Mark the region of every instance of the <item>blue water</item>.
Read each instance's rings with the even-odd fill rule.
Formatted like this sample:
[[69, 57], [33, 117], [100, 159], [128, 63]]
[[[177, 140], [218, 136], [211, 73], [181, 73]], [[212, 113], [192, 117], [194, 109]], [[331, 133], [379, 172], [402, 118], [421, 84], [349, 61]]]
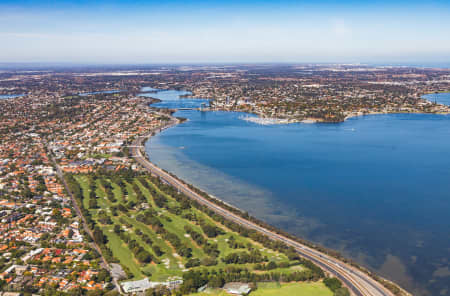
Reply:
[[156, 98], [162, 101], [157, 103], [152, 104], [153, 107], [160, 108], [176, 109], [177, 108], [200, 108], [202, 102], [209, 106], [209, 100], [199, 99], [185, 99], [187, 98], [180, 99], [179, 96], [190, 94], [190, 92], [186, 91], [182, 91], [170, 90], [160, 91], [157, 93], [150, 93], [150, 91], [155, 91], [157, 90], [152, 88], [144, 87], [141, 94], [138, 96], [144, 96]]
[[426, 99], [436, 103], [441, 104], [450, 105], [450, 93], [439, 93], [435, 94], [429, 94], [422, 96]]
[[[151, 139], [146, 145], [152, 161], [189, 182], [227, 201], [276, 226], [307, 239], [338, 250], [382, 275], [394, 280], [417, 295], [450, 295], [450, 115], [411, 114], [376, 115], [353, 118], [340, 124], [299, 124], [263, 126], [241, 120], [242, 113], [222, 112], [179, 111], [174, 115], [187, 118], [187, 122], [167, 130]], [[163, 101], [154, 105], [159, 107], [198, 106], [206, 100], [178, 99], [178, 91], [164, 91], [149, 95]], [[439, 94], [438, 102], [450, 102], [450, 94]]]
[[24, 96], [24, 94], [20, 94], [16, 95], [0, 95], [0, 100], [3, 99], [17, 98], [20, 97]]

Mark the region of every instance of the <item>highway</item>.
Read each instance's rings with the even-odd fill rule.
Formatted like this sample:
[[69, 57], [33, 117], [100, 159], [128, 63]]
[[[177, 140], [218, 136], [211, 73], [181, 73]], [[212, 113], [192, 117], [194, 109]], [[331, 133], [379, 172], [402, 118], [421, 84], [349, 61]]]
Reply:
[[[134, 159], [147, 170], [189, 197], [219, 214], [227, 219], [251, 229], [256, 230], [274, 240], [279, 240], [294, 248], [301, 256], [310, 260], [322, 268], [327, 272], [339, 278], [349, 289], [352, 295], [363, 296], [391, 296], [395, 295], [368, 275], [357, 269], [333, 257], [327, 255], [286, 237], [273, 232], [265, 228], [243, 218], [221, 207], [215, 203], [203, 197], [190, 189], [188, 186], [164, 171], [149, 161], [146, 157], [142, 155], [143, 143], [153, 133], [161, 131], [163, 129], [154, 129], [146, 136], [142, 136], [137, 138], [130, 147], [131, 154]], [[177, 124], [177, 120], [173, 119], [164, 129], [168, 128]]]

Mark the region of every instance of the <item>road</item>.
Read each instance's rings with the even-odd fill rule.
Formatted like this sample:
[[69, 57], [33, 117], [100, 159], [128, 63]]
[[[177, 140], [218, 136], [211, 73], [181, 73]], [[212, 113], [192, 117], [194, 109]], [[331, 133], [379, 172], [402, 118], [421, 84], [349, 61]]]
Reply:
[[[340, 279], [349, 289], [353, 295], [362, 296], [393, 296], [393, 293], [388, 290], [378, 282], [363, 272], [337, 259], [327, 255], [286, 237], [273, 232], [265, 228], [243, 218], [223, 208], [193, 191], [185, 184], [159, 168], [142, 155], [143, 142], [152, 134], [161, 131], [161, 129], [154, 129], [146, 136], [142, 136], [137, 138], [130, 147], [130, 151], [132, 156], [136, 161], [150, 172], [163, 180], [185, 194], [190, 198], [205, 206], [226, 218], [234, 222], [252, 229], [256, 230], [274, 240], [279, 240], [294, 248], [300, 255], [310, 260], [322, 268], [326, 271]], [[168, 128], [179, 123], [174, 118], [164, 129]]]

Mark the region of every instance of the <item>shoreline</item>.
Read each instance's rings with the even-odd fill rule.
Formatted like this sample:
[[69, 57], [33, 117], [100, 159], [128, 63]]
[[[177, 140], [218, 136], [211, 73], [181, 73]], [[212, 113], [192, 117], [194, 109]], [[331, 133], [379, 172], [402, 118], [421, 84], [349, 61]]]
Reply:
[[[243, 223], [238, 223], [248, 228], [253, 229], [248, 225], [254, 225], [260, 229], [256, 229], [264, 234], [271, 233], [276, 237], [269, 238], [283, 241], [292, 246], [304, 257], [313, 261], [326, 271], [342, 280], [344, 283], [354, 295], [412, 295], [394, 282], [381, 277], [362, 266], [343, 256], [337, 252], [326, 248], [286, 232], [249, 215], [241, 209], [225, 202], [219, 198], [201, 190], [179, 178], [179, 177], [159, 167], [150, 160], [150, 156], [145, 152], [145, 143], [153, 136], [162, 131], [175, 126], [183, 122], [182, 120], [171, 115], [163, 114], [170, 118], [168, 124], [149, 133], [143, 136], [139, 136], [133, 143], [133, 147], [137, 147], [136, 155], [132, 155], [135, 161], [152, 174], [161, 178], [164, 182], [173, 186], [179, 190], [195, 194], [209, 203], [214, 205], [205, 205], [228, 220], [230, 218], [222, 212], [228, 212], [244, 221]], [[320, 261], [327, 258], [327, 262], [338, 261], [332, 264], [340, 267], [344, 266], [349, 269], [350, 274], [370, 278], [365, 281], [375, 283], [374, 288], [379, 291], [375, 294], [360, 293], [363, 289], [358, 290], [351, 281], [341, 276], [337, 271], [330, 269]], [[301, 253], [307, 250], [316, 256], [315, 260], [309, 256]], [[160, 113], [153, 107], [147, 105], [144, 107], [153, 112]], [[198, 202], [197, 198], [189, 196]], [[171, 178], [172, 182], [166, 180]], [[142, 158], [141, 162], [137, 159]], [[357, 282], [355, 286], [359, 286]]]
[[[306, 118], [301, 120], [280, 118], [271, 118], [263, 117], [256, 113], [252, 113], [243, 111], [244, 113], [257, 115], [256, 117], [246, 116], [240, 116], [239, 119], [242, 120], [262, 125], [280, 125], [297, 123], [306, 124], [312, 124], [321, 123], [325, 124], [330, 123], [330, 124], [339, 123], [343, 123], [349, 119], [367, 116], [376, 115], [384, 115], [407, 114], [419, 114], [442, 115], [450, 115], [450, 111], [448, 112], [435, 113], [427, 112], [381, 112], [375, 111], [366, 113], [360, 112], [355, 112], [358, 114], [350, 114], [345, 117], [343, 121], [326, 121], [321, 119], [311, 118]], [[232, 112], [238, 112], [240, 111], [219, 110], [217, 111]]]
[[[361, 111], [354, 111], [348, 112], [342, 120], [332, 121], [328, 121], [322, 118], [315, 118], [309, 117], [301, 119], [273, 117], [267, 117], [264, 113], [241, 110], [231, 110], [214, 107], [213, 108], [209, 107], [207, 111], [214, 111], [233, 112], [246, 113], [246, 116], [242, 115], [239, 119], [250, 122], [262, 125], [273, 125], [299, 123], [307, 124], [320, 123], [341, 123], [347, 121], [348, 119], [371, 115], [403, 114], [419, 114], [442, 115], [450, 115], [450, 106], [445, 104], [438, 103], [437, 106], [447, 107], [448, 110], [444, 112], [424, 112], [419, 110], [401, 111]], [[191, 90], [183, 90], [191, 94], [180, 96], [180, 99], [203, 99], [203, 98], [194, 97]], [[434, 103], [423, 96], [437, 93], [435, 92], [431, 92], [429, 93], [425, 93], [420, 96], [422, 100], [426, 101], [434, 105]], [[450, 93], [450, 91], [441, 91], [437, 94], [446, 93]], [[252, 117], [248, 115], [256, 115], [256, 117]], [[159, 99], [148, 97], [159, 101]], [[214, 100], [212, 99], [204, 99], [206, 100]]]

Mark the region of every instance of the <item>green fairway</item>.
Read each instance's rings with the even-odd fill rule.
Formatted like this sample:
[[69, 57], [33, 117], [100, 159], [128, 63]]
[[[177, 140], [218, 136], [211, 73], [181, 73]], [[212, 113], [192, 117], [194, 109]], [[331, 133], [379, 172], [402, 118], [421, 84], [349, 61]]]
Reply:
[[108, 242], [107, 244], [113, 253], [114, 257], [116, 257], [120, 262], [122, 264], [128, 267], [135, 279], [139, 279], [144, 278], [140, 268], [139, 263], [137, 263], [132, 254], [124, 243], [120, 239], [118, 236], [113, 233], [111, 229], [105, 229], [104, 233], [108, 238]]
[[[181, 276], [185, 265], [189, 259], [179, 255], [170, 243], [161, 238], [160, 234], [156, 233], [154, 228], [136, 220], [136, 216], [142, 213], [137, 207], [139, 204], [137, 190], [139, 190], [151, 208], [157, 212], [159, 220], [165, 230], [177, 236], [181, 243], [192, 250], [192, 257], [201, 259], [208, 256], [202, 247], [185, 233], [185, 226], [189, 226], [196, 232], [202, 234], [204, 240], [217, 245], [218, 253], [217, 262], [213, 269], [223, 268], [228, 265], [220, 260], [232, 253], [246, 251], [249, 247], [259, 252], [270, 261], [279, 262], [288, 260], [285, 254], [268, 249], [254, 241], [230, 230], [201, 211], [192, 207], [177, 214], [172, 210], [180, 207], [179, 202], [171, 196], [161, 190], [147, 178], [144, 183], [149, 183], [144, 186], [143, 181], [135, 179], [131, 182], [123, 182], [127, 196], [123, 195], [123, 190], [109, 178], [104, 178], [104, 184], [110, 184], [116, 201], [112, 202], [108, 198], [101, 180], [97, 178], [95, 182], [98, 209], [89, 209], [94, 221], [98, 221], [98, 225], [102, 225], [102, 229], [109, 241], [107, 245], [121, 264], [127, 266], [136, 279], [143, 276], [143, 272], [150, 274], [153, 280], [164, 280], [171, 276]], [[113, 230], [113, 225], [123, 226], [124, 221], [130, 228], [125, 232], [132, 239], [136, 241], [155, 258], [153, 264], [139, 264], [127, 246]], [[198, 223], [184, 218], [180, 214], [191, 214], [211, 225], [219, 227], [225, 233], [212, 238], [207, 237]], [[83, 207], [89, 208], [89, 178], [84, 175], [79, 175], [75, 177], [83, 191]], [[125, 212], [116, 210], [115, 216], [111, 213], [111, 208], [121, 204], [125, 206], [130, 202], [134, 202], [137, 208], [130, 208]], [[154, 200], [150, 188], [154, 194], [160, 194], [167, 199], [165, 208], [159, 207]], [[101, 224], [98, 220], [99, 211], [111, 217], [112, 225]], [[140, 231], [149, 237], [153, 241], [152, 246], [147, 245], [135, 232]], [[156, 245], [163, 251], [163, 256], [157, 256], [151, 248]], [[231, 248], [228, 242], [230, 238], [241, 245], [237, 248]]]
[[206, 291], [205, 292], [189, 294], [189, 296], [211, 296], [209, 295], [216, 296], [229, 296], [230, 294], [221, 289], [206, 289]]
[[[327, 288], [324, 284], [320, 282], [308, 283], [291, 283], [281, 284], [273, 282], [268, 283], [258, 283], [258, 288], [254, 291], [250, 292], [249, 296], [332, 296], [333, 294], [331, 290]], [[231, 295], [220, 289], [207, 289], [205, 292], [190, 294], [190, 296], [222, 296]]]
[[279, 285], [278, 283], [262, 283], [258, 284], [258, 289], [255, 291], [250, 293], [251, 296], [308, 296], [331, 296], [333, 295], [332, 291], [325, 286], [322, 282], [316, 282], [314, 283], [291, 283], [283, 284]]
[[[147, 175], [134, 175], [105, 172], [101, 174], [80, 174], [75, 176], [74, 181], [79, 185], [79, 202], [92, 227], [97, 229], [97, 239], [113, 261], [118, 261], [127, 272], [128, 276], [126, 280], [148, 278], [153, 281], [163, 281], [185, 277], [187, 274], [198, 279], [189, 283], [196, 285], [215, 280], [221, 282], [211, 287], [220, 287], [226, 282], [238, 281], [255, 282], [298, 281], [303, 283], [284, 284], [280, 286], [273, 284], [262, 284], [251, 295], [331, 295], [330, 291], [321, 283], [315, 282], [323, 277], [320, 272], [304, 262], [290, 249], [265, 237], [225, 220], [196, 204], [170, 187]], [[226, 295], [224, 291], [219, 289], [210, 289], [201, 295]], [[190, 288], [189, 292], [196, 291]]]
[[122, 202], [123, 200], [123, 194], [120, 188], [117, 184], [113, 183], [112, 182], [113, 191], [114, 195], [118, 202]]
[[76, 179], [79, 183], [83, 191], [83, 202], [82, 206], [85, 208], [89, 208], [89, 182], [87, 177], [85, 176], [80, 176], [82, 175], [78, 176], [77, 175]]

